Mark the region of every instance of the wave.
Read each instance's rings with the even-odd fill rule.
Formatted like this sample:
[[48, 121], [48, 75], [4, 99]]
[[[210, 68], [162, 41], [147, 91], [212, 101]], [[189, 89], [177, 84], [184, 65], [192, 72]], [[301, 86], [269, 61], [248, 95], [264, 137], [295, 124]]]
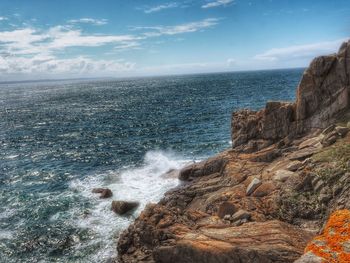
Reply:
[[[142, 165], [134, 167], [125, 167], [116, 171], [112, 171], [102, 174], [93, 174], [82, 180], [73, 180], [70, 185], [71, 190], [76, 191], [92, 205], [89, 211], [82, 216], [82, 212], [75, 209], [70, 212], [76, 215], [80, 213], [80, 217], [72, 216], [76, 220], [75, 224], [82, 228], [87, 228], [93, 232], [93, 237], [88, 243], [76, 245], [76, 250], [78, 251], [90, 246], [99, 246], [98, 252], [91, 258], [92, 262], [99, 262], [107, 260], [112, 257], [116, 256], [116, 241], [121, 231], [127, 228], [128, 226], [142, 210], [147, 203], [159, 201], [166, 191], [178, 185], [178, 178], [170, 176], [164, 176], [164, 174], [173, 169], [179, 169], [190, 161], [180, 157], [174, 153], [161, 151], [150, 151], [145, 154]], [[119, 216], [111, 211], [111, 200], [139, 201], [140, 205], [133, 215], [126, 217]], [[92, 193], [91, 190], [97, 187], [107, 187], [111, 189], [113, 193], [113, 199], [99, 199], [98, 195]]]

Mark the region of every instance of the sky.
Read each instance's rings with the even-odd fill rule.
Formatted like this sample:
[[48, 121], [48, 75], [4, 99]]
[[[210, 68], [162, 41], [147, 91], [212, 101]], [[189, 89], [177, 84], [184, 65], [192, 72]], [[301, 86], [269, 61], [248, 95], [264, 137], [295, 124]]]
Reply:
[[313, 57], [336, 52], [341, 43], [350, 37], [350, 0], [177, 0], [173, 1], [111, 0], [88, 1], [84, 0], [0, 0], [0, 81], [34, 79], [97, 77], [125, 77], [253, 70], [304, 67], [308, 65]]

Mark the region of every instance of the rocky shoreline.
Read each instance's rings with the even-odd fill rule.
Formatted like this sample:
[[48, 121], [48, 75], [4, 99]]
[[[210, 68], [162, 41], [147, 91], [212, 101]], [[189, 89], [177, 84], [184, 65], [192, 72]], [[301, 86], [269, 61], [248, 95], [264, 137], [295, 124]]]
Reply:
[[297, 90], [297, 98], [295, 103], [279, 102], [268, 102], [265, 109], [260, 111], [242, 110], [232, 114], [232, 134], [233, 148], [207, 160], [186, 167], [179, 172], [179, 179], [184, 181], [179, 187], [168, 192], [158, 204], [149, 204], [130, 227], [123, 232], [118, 241], [118, 262], [199, 262], [203, 263], [252, 262], [350, 262], [350, 227], [350, 136], [348, 124], [350, 120], [349, 102], [350, 86], [350, 41], [343, 44], [337, 54], [315, 58], [305, 72]]

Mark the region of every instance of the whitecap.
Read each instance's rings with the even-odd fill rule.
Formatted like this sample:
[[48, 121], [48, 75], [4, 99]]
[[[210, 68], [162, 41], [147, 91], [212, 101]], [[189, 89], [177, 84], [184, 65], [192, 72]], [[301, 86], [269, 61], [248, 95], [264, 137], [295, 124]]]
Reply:
[[[84, 247], [99, 243], [101, 248], [93, 257], [93, 261], [97, 261], [103, 259], [107, 259], [115, 255], [116, 251], [115, 247], [116, 241], [116, 236], [127, 227], [142, 210], [147, 203], [159, 201], [165, 192], [178, 185], [178, 179], [173, 177], [164, 177], [163, 175], [171, 169], [179, 169], [192, 160], [181, 158], [174, 153], [161, 151], [151, 151], [146, 153], [142, 165], [135, 167], [124, 167], [123, 169], [115, 171], [110, 171], [104, 174], [96, 174], [89, 176], [83, 180], [75, 180], [71, 182], [70, 187], [73, 191], [76, 191], [85, 198], [89, 199], [93, 207], [85, 216], [82, 211], [77, 211], [78, 208], [73, 209], [70, 213], [81, 216], [73, 222], [82, 228], [87, 228], [93, 231], [96, 235], [88, 243], [76, 245], [78, 251]], [[119, 216], [111, 211], [111, 200], [139, 201], [140, 205], [133, 215], [127, 217]], [[113, 199], [99, 199], [98, 195], [92, 193], [91, 190], [96, 187], [107, 187], [111, 189], [113, 193]], [[56, 220], [56, 217], [51, 218]]]

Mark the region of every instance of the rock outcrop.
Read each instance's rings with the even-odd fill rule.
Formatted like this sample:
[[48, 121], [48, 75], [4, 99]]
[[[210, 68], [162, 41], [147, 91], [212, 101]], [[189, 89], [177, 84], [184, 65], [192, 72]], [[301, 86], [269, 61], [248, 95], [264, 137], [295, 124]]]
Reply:
[[[321, 253], [315, 252], [313, 244], [319, 245], [318, 239], [325, 240], [334, 233], [326, 228], [324, 235], [311, 241], [322, 229], [329, 215], [338, 210], [350, 209], [350, 134], [346, 125], [350, 118], [348, 99], [349, 86], [348, 81], [349, 73], [347, 67], [350, 54], [350, 43], [344, 43], [337, 55], [316, 58], [305, 72], [298, 89], [298, 97], [296, 103], [269, 102], [264, 110], [257, 112], [245, 110], [233, 114], [232, 134], [234, 148], [202, 162], [189, 165], [179, 172], [180, 186], [166, 193], [163, 199], [157, 204], [149, 204], [130, 227], [122, 233], [118, 241], [118, 252], [119, 262], [125, 263], [142, 262], [221, 263], [242, 262], [249, 263], [262, 262], [325, 262], [326, 257]], [[333, 255], [339, 247], [333, 246], [324, 248]], [[347, 253], [348, 240], [344, 240], [342, 249]], [[341, 225], [348, 228], [349, 222], [341, 221]], [[338, 258], [345, 256], [338, 253]]]
[[248, 152], [256, 151], [268, 146], [275, 142], [284, 139], [284, 143], [288, 142], [292, 138], [305, 134], [311, 131], [323, 129], [333, 123], [339, 114], [347, 110], [349, 106], [350, 82], [350, 41], [342, 44], [337, 54], [315, 58], [303, 75], [297, 90], [296, 103], [278, 102], [267, 102], [265, 109], [259, 111], [243, 110], [233, 113], [232, 118], [232, 134], [233, 148]]

